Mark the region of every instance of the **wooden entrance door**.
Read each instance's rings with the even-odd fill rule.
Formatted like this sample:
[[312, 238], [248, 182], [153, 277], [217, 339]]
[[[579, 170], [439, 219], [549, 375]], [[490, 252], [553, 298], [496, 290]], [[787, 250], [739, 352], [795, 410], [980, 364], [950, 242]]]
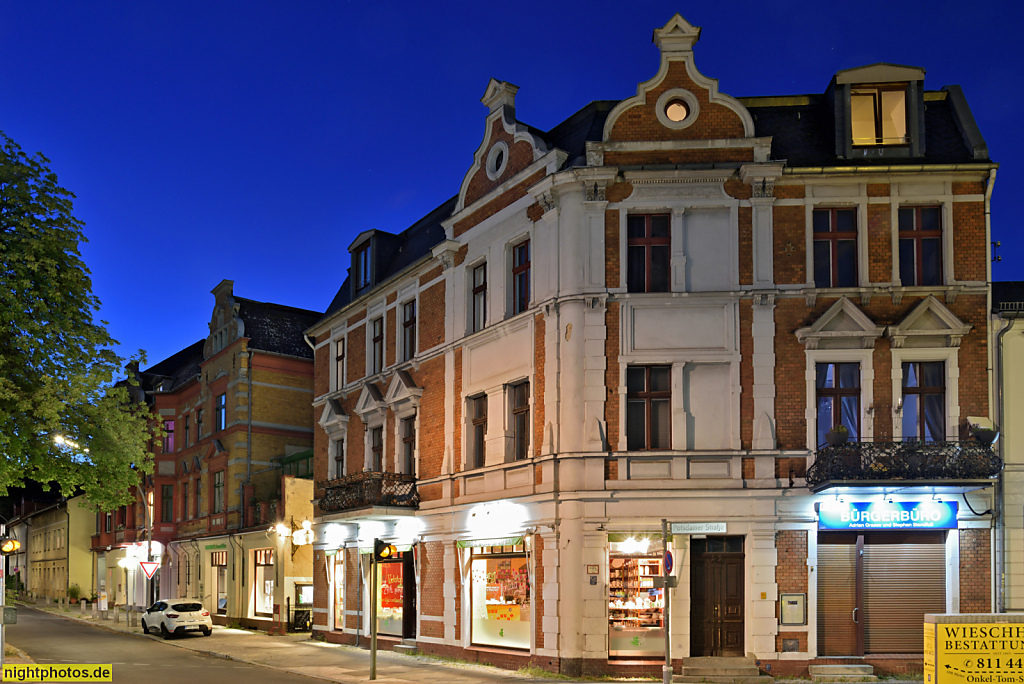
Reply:
[[744, 558], [742, 537], [710, 537], [706, 539], [695, 539], [692, 543], [691, 572], [691, 656], [744, 656]]
[[402, 634], [403, 638], [416, 638], [417, 611], [416, 596], [417, 592], [413, 551], [402, 553], [403, 571], [403, 617]]

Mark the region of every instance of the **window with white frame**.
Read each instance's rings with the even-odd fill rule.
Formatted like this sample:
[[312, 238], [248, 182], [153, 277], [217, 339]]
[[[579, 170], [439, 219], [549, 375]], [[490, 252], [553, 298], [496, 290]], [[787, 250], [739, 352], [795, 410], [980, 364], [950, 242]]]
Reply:
[[944, 361], [903, 361], [902, 366], [902, 435], [904, 440], [946, 441], [946, 373]]
[[415, 355], [416, 349], [416, 332], [417, 322], [416, 299], [405, 302], [402, 306], [402, 344], [401, 349], [403, 361], [411, 359]]
[[381, 373], [384, 367], [384, 326], [383, 317], [379, 316], [371, 321], [371, 353], [370, 357], [371, 363], [371, 375], [375, 375]]
[[854, 287], [858, 285], [857, 264], [857, 217], [856, 210], [852, 208], [832, 208], [828, 209], [814, 209], [813, 214], [813, 239], [814, 281], [815, 287]]
[[330, 441], [329, 451], [330, 457], [328, 465], [329, 475], [329, 479], [339, 478], [345, 476], [345, 443], [344, 439], [336, 439]]
[[644, 450], [667, 449], [671, 448], [671, 366], [629, 366], [626, 371], [626, 441], [628, 450]]
[[900, 207], [898, 212], [899, 236], [899, 268], [901, 284], [905, 286], [929, 286], [942, 284], [942, 219], [940, 207]]
[[368, 432], [369, 438], [370, 470], [376, 472], [384, 472], [384, 430], [382, 426], [370, 428]]
[[530, 385], [527, 380], [508, 386], [508, 393], [510, 416], [512, 460], [521, 460], [529, 457], [530, 437], [530, 418], [529, 391]]
[[468, 456], [467, 463], [468, 468], [481, 468], [486, 464], [485, 453], [485, 445], [487, 426], [487, 397], [484, 393], [467, 399], [467, 413], [469, 424], [467, 447]]
[[470, 332], [476, 332], [483, 329], [486, 324], [487, 271], [486, 262], [472, 267], [470, 321]]
[[853, 146], [892, 145], [904, 145], [908, 143], [907, 84], [884, 84], [882, 85], [855, 85], [851, 88], [850, 101], [850, 114]]
[[401, 456], [402, 472], [406, 474], [415, 474], [416, 425], [415, 427], [416, 416], [414, 415], [410, 417], [402, 418], [399, 422], [399, 428], [401, 443]]
[[512, 247], [511, 288], [512, 292], [511, 307], [511, 314], [515, 315], [524, 311], [528, 308], [531, 296], [530, 287], [531, 258], [530, 251], [530, 240], [526, 239]]
[[345, 338], [341, 337], [335, 341], [335, 388], [339, 389], [343, 387], [345, 383], [345, 364], [346, 342]]
[[832, 362], [818, 362], [815, 367], [816, 407], [816, 442], [819, 447], [826, 443], [825, 434], [841, 423], [848, 429], [850, 441], [859, 441], [861, 432], [860, 425], [861, 377], [860, 364], [855, 362], [838, 363]]
[[668, 292], [670, 288], [670, 214], [635, 214], [627, 216], [627, 291], [632, 292]]

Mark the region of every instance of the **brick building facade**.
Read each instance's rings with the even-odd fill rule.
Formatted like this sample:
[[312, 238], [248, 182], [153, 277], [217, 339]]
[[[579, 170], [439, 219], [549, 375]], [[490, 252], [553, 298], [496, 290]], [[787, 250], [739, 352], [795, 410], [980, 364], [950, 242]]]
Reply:
[[[386, 645], [412, 639], [420, 650], [510, 666], [530, 664], [566, 673], [657, 673], [664, 655], [664, 605], [670, 601], [672, 662], [681, 669], [689, 656], [754, 656], [764, 672], [798, 674], [833, 657], [863, 657], [882, 671], [912, 670], [921, 658], [921, 614], [990, 609], [991, 487], [1001, 464], [988, 446], [970, 439], [970, 424], [989, 418], [988, 203], [995, 168], [958, 86], [926, 91], [920, 68], [881, 64], [840, 71], [821, 95], [733, 98], [697, 70], [693, 51], [701, 31], [677, 16], [655, 33], [661, 68], [626, 100], [593, 102], [545, 133], [516, 119], [516, 86], [492, 79], [486, 90], [483, 138], [457, 195], [399, 234], [367, 229], [352, 242], [350, 272], [324, 317], [308, 331], [315, 340], [314, 457], [316, 507], [314, 630], [329, 641], [352, 643], [369, 631], [369, 550], [375, 537], [395, 543], [401, 556], [380, 566], [377, 631]], [[678, 586], [667, 593], [654, 585], [672, 551]], [[895, 602], [891, 576], [920, 590]], [[828, 434], [842, 423], [847, 441]]]

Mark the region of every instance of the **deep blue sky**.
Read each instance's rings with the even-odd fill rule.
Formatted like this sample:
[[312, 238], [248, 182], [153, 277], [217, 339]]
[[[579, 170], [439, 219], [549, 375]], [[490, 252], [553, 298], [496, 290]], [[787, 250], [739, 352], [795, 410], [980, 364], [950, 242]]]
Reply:
[[455, 193], [482, 137], [485, 108], [479, 102], [490, 76], [518, 84], [517, 118], [546, 131], [592, 100], [626, 98], [657, 71], [658, 55], [650, 36], [676, 12], [704, 30], [695, 50], [697, 68], [733, 96], [821, 93], [837, 70], [883, 61], [927, 68], [926, 89], [961, 84], [995, 161], [1001, 162], [993, 198], [993, 239], [1001, 240], [1003, 261], [994, 265], [995, 280], [1021, 279], [1024, 250], [1018, 197], [1022, 186], [1024, 82], [1020, 3], [943, 1], [832, 3], [784, 0], [776, 2], [419, 2], [227, 1], [105, 2], [0, 0], [0, 128], [27, 151], [46, 154], [62, 185], [77, 195], [75, 214], [87, 224], [83, 252], [110, 328], [124, 355], [145, 348], [151, 365], [204, 336], [212, 307], [211, 289], [223, 278], [233, 279], [239, 296], [319, 310], [326, 308], [346, 274], [349, 242], [363, 229], [399, 231]]

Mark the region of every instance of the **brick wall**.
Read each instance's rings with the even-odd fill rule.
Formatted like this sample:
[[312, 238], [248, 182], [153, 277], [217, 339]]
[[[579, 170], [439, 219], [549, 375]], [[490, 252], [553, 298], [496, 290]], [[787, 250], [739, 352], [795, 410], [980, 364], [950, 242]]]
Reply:
[[619, 229], [620, 221], [620, 210], [606, 210], [605, 215], [605, 241], [606, 263], [605, 269], [606, 279], [605, 286], [611, 288], [618, 288], [621, 282], [620, 267]]
[[991, 609], [991, 575], [990, 571], [991, 559], [991, 531], [987, 529], [962, 529], [958, 531], [960, 536], [960, 613], [988, 613]]
[[[988, 349], [986, 305], [986, 295], [981, 295], [960, 296], [948, 308], [962, 321], [972, 326], [971, 331], [962, 339], [958, 356], [959, 374], [959, 394], [962, 422], [969, 416], [988, 416], [988, 390], [987, 359]], [[962, 423], [961, 428], [966, 428]]]
[[431, 349], [444, 343], [445, 327], [445, 306], [446, 284], [443, 280], [420, 292], [420, 310], [418, 323], [419, 331], [419, 350], [425, 350]]
[[619, 441], [619, 361], [619, 302], [608, 302], [605, 317], [606, 332], [605, 349], [607, 364], [605, 374], [606, 391], [607, 395], [605, 406], [605, 419], [607, 427], [607, 437], [609, 450], [617, 450]]
[[333, 364], [331, 345], [326, 345], [315, 350], [314, 355], [314, 396], [321, 396], [330, 391], [330, 370]]
[[544, 536], [534, 535], [533, 560], [534, 565], [533, 578], [534, 585], [530, 588], [530, 595], [533, 600], [534, 620], [534, 637], [537, 642], [537, 648], [545, 648], [544, 643], [544, 592], [540, 590], [544, 585]]
[[754, 157], [752, 148], [729, 149], [725, 148], [717, 149], [701, 149], [625, 152], [606, 152], [604, 156], [604, 162], [606, 166], [625, 165], [658, 164], [685, 164], [727, 162], [752, 162]]
[[986, 281], [986, 274], [989, 255], [989, 246], [987, 242], [983, 202], [959, 202], [953, 204], [953, 246], [955, 258], [954, 277], [960, 281], [972, 281], [981, 282]]
[[[483, 162], [470, 180], [464, 198], [464, 207], [472, 204], [527, 167], [534, 162], [533, 145], [525, 141], [516, 142], [510, 134], [505, 131], [501, 115], [490, 123], [491, 125], [489, 142], [491, 147], [495, 144], [502, 141], [508, 145], [509, 151], [505, 169], [501, 176], [494, 180], [488, 178]], [[482, 161], [486, 159], [487, 151], [484, 151]]]
[[[444, 576], [444, 543], [439, 541], [421, 543], [420, 572], [420, 596], [419, 611], [421, 615], [440, 617], [444, 616], [444, 598], [443, 594]], [[425, 629], [427, 625], [436, 625], [440, 627], [440, 636], [443, 636], [443, 623], [429, 621], [421, 622]]]
[[783, 285], [794, 284], [802, 284], [806, 282], [805, 209], [801, 206], [776, 206], [773, 210], [774, 246], [774, 267], [776, 283]]
[[366, 374], [366, 329], [364, 324], [354, 329], [350, 329], [346, 336], [346, 379], [350, 382], [363, 378]]
[[424, 479], [440, 476], [443, 464], [445, 443], [444, 420], [446, 385], [444, 381], [445, 361], [443, 356], [438, 356], [422, 363], [418, 371], [412, 372], [412, 376], [416, 385], [423, 388], [419, 410], [419, 429], [417, 435], [419, 463], [419, 477]]
[[752, 207], [739, 207], [738, 212], [738, 223], [739, 271], [739, 281], [741, 285], [751, 285], [753, 280], [752, 211]]
[[[779, 593], [808, 593], [808, 569], [807, 565], [808, 543], [808, 533], [804, 530], [786, 530], [776, 532], [777, 562], [775, 572], [775, 579]], [[776, 637], [776, 650], [781, 653], [783, 639], [800, 638], [800, 651], [805, 652], [807, 649], [806, 632], [787, 633], [781, 632]], [[781, 602], [777, 601], [776, 614], [781, 621]]]
[[463, 458], [461, 453], [463, 422], [463, 410], [464, 404], [462, 391], [463, 385], [463, 351], [460, 347], [454, 350], [454, 357], [453, 410], [454, 433], [452, 437], [453, 447], [453, 471], [462, 472]]
[[[361, 584], [358, 549], [353, 548], [342, 551], [345, 555], [345, 602], [346, 610], [359, 606], [360, 588]], [[345, 628], [356, 629], [360, 628], [360, 616], [356, 614], [345, 614]]]
[[886, 205], [873, 204], [868, 206], [868, 276], [871, 283], [888, 283], [892, 281], [892, 261], [893, 257], [892, 244], [891, 205]]
[[[669, 64], [667, 72], [660, 84], [646, 92], [645, 102], [637, 104], [621, 113], [608, 136], [608, 141], [692, 140], [696, 139], [741, 138], [745, 135], [743, 125], [738, 114], [723, 105], [710, 102], [707, 89], [697, 84], [689, 76], [683, 61], [674, 61]], [[661, 94], [672, 88], [683, 88], [695, 95], [700, 107], [699, 116], [693, 124], [683, 129], [670, 129], [661, 124], [655, 112], [656, 103]]]
[[457, 238], [470, 229], [527, 195], [527, 191], [544, 177], [545, 173], [543, 169], [531, 175], [526, 179], [509, 189], [468, 216], [455, 223], [453, 227], [453, 238]]
[[[384, 323], [385, 329], [385, 337], [384, 341], [385, 349], [385, 361], [386, 367], [393, 366], [396, 362], [397, 341], [399, 333], [396, 326], [396, 312], [394, 308], [386, 310]], [[422, 348], [422, 339], [420, 345]]]
[[[775, 315], [776, 333], [774, 340], [774, 350], [776, 358], [775, 373], [776, 395], [775, 408], [777, 423], [777, 444], [780, 449], [806, 449], [806, 405], [805, 372], [806, 364], [803, 344], [799, 344], [793, 331], [806, 325], [811, 313], [802, 298], [781, 298], [776, 301]], [[820, 304], [815, 308], [823, 311]]]

